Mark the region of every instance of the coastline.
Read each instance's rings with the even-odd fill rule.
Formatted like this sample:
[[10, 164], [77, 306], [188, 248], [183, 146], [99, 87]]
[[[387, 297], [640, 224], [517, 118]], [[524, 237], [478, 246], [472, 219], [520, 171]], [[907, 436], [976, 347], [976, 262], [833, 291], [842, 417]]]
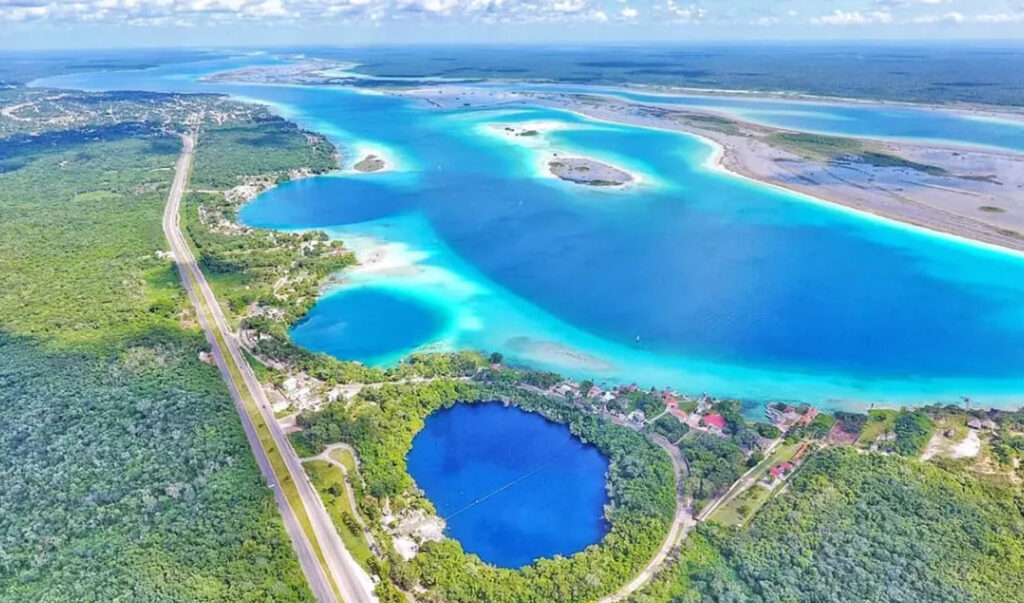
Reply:
[[[650, 366], [652, 359], [633, 350], [626, 354], [622, 362], [603, 366], [603, 359], [627, 350], [599, 341], [564, 324], [548, 324], [546, 320], [535, 321], [539, 308], [518, 308], [512, 322], [527, 328], [528, 340], [518, 342], [518, 352], [509, 356], [528, 365], [565, 373], [574, 378], [598, 378], [614, 383], [639, 381], [656, 385], [673, 385], [690, 392], [707, 391], [722, 395], [764, 400], [781, 399], [780, 391], [804, 392], [800, 399], [812, 400], [827, 407], [848, 408], [869, 406], [894, 407], [907, 404], [916, 405], [942, 400], [953, 402], [960, 395], [953, 392], [971, 391], [979, 402], [999, 407], [1015, 404], [1019, 395], [1006, 384], [998, 384], [986, 393], [977, 394], [975, 388], [959, 383], [922, 383], [908, 390], [905, 383], [867, 382], [854, 378], [821, 379], [820, 375], [797, 372], [782, 373], [736, 365], [724, 366], [691, 358], [673, 358], [674, 362], [682, 361], [683, 366]], [[498, 349], [508, 343], [506, 333], [488, 337], [470, 333], [479, 329], [479, 325], [470, 328], [460, 319], [443, 338], [442, 348]], [[722, 164], [727, 150], [710, 138], [678, 128], [660, 127], [647, 123], [629, 125], [668, 131], [683, 131], [702, 140], [710, 148], [705, 162], [708, 169], [729, 170]], [[399, 279], [391, 282], [402, 290], [431, 294], [420, 287], [425, 279], [405, 274], [392, 274]], [[809, 200], [840, 211], [864, 212], [809, 195]], [[869, 215], [874, 219], [916, 230], [924, 229], [886, 217]], [[327, 229], [329, 236], [346, 239], [354, 229]], [[574, 111], [589, 120], [623, 123], [612, 119], [605, 119]], [[561, 343], [562, 349], [551, 349], [548, 343]], [[471, 290], [483, 284], [465, 282]], [[381, 240], [396, 242], [391, 237], [385, 236]], [[931, 230], [923, 230], [930, 234], [944, 236]], [[968, 240], [971, 245], [985, 246]], [[993, 248], [1005, 253], [1005, 248]]]
[[[588, 93], [587, 87], [600, 88], [616, 93], [639, 93], [665, 97], [682, 96], [726, 97], [799, 102], [818, 104], [900, 107], [955, 114], [966, 117], [982, 117], [1024, 124], [1024, 107], [963, 102], [934, 105], [918, 101], [891, 100], [844, 96], [830, 96], [790, 90], [769, 90], [709, 88], [642, 83], [611, 83], [573, 84], [581, 88], [580, 93]], [[338, 77], [348, 80], [403, 80], [362, 73], [356, 70], [362, 63], [308, 57], [303, 55], [283, 64], [249, 68], [237, 68], [208, 74], [202, 79], [237, 83], [288, 84], [336, 86]], [[550, 86], [567, 85], [560, 81], [548, 79], [526, 79], [502, 77], [468, 78], [500, 85]], [[432, 81], [442, 84], [465, 84], [467, 78], [447, 78], [440, 76], [410, 77], [405, 79], [423, 82]], [[373, 91], [380, 94], [388, 91]], [[599, 95], [603, 92], [589, 92]]]
[[[915, 158], [936, 152], [947, 163], [974, 157], [980, 165], [999, 164], [1003, 173], [1015, 179], [1006, 183], [989, 175], [949, 173], [952, 186], [928, 183], [922, 175], [906, 169], [832, 165], [827, 162], [807, 160], [787, 150], [773, 146], [762, 140], [766, 133], [797, 133], [791, 130], [774, 129], [733, 119], [728, 121], [741, 129], [734, 134], [696, 125], [686, 117], [720, 115], [715, 112], [667, 110], [637, 112], [637, 108], [651, 109], [650, 105], [625, 102], [614, 104], [581, 101], [562, 94], [524, 94], [512, 91], [457, 88], [433, 89], [418, 88], [395, 94], [423, 102], [437, 109], [448, 108], [456, 96], [462, 104], [478, 108], [517, 105], [532, 105], [564, 111], [590, 121], [680, 133], [696, 137], [714, 149], [705, 167], [795, 195], [804, 200], [868, 217], [991, 250], [1024, 257], [1024, 207], [1013, 198], [1021, 192], [996, 190], [1015, 186], [1024, 191], [1024, 156], [1008, 151], [961, 147], [940, 143], [895, 142], [866, 139], [874, 147], [902, 158], [905, 154]], [[988, 214], [978, 208], [1009, 201], [1009, 210]]]

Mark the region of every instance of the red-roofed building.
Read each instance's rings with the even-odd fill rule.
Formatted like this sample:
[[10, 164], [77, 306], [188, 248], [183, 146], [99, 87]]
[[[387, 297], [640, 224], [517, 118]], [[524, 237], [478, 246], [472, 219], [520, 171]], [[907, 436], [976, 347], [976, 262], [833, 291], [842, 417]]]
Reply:
[[808, 408], [807, 412], [805, 413], [797, 423], [799, 425], [808, 425], [820, 412], [813, 406]]
[[716, 414], [706, 414], [702, 419], [702, 423], [709, 428], [720, 431], [724, 429], [726, 425], [726, 421], [723, 416]]
[[776, 479], [781, 479], [792, 472], [794, 469], [794, 465], [789, 462], [784, 462], [770, 468], [769, 472], [772, 477]]

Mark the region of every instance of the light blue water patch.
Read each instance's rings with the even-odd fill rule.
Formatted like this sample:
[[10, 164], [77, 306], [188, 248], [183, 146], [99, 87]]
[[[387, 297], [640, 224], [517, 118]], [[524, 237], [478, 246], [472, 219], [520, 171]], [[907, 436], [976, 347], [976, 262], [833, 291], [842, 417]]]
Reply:
[[[409, 338], [401, 347], [503, 351], [509, 358], [571, 375], [757, 399], [801, 399], [839, 407], [869, 402], [914, 403], [958, 400], [961, 395], [991, 404], [1020, 404], [1024, 378], [1024, 259], [871, 217], [708, 168], [711, 146], [697, 138], [674, 132], [608, 124], [545, 108], [440, 111], [395, 97], [324, 88], [214, 84], [195, 81], [202, 69], [190, 66], [191, 81], [172, 70], [74, 77], [86, 87], [168, 89], [227, 92], [272, 103], [304, 126], [319, 125], [340, 140], [367, 140], [395, 151], [409, 169], [379, 174], [344, 174], [292, 182], [269, 191], [241, 210], [241, 219], [254, 226], [289, 229], [322, 228], [355, 245], [363, 266], [345, 275], [351, 286], [383, 287], [441, 309], [449, 322], [434, 335]], [[558, 181], [545, 172], [543, 158], [554, 151], [603, 158], [641, 176], [638, 185], [610, 192]], [[554, 123], [538, 140], [527, 141], [494, 134], [493, 125]], [[947, 136], [958, 136], [942, 112], [915, 113]], [[892, 119], [886, 107], [872, 127]], [[822, 105], [833, 117], [849, 115]], [[394, 315], [417, 312], [403, 306]]]
[[377, 288], [359, 288], [337, 292], [324, 298], [289, 332], [294, 342], [315, 352], [322, 352], [343, 360], [359, 361], [369, 365], [392, 364], [413, 350], [431, 341], [444, 331], [446, 323], [444, 312], [408, 295]]
[[466, 552], [478, 555], [484, 562], [514, 569], [554, 555], [569, 556], [599, 542], [607, 530], [603, 507], [608, 502], [605, 484], [608, 462], [593, 446], [582, 443], [563, 425], [553, 423], [538, 415], [496, 403], [462, 404], [432, 414], [414, 440], [407, 459], [409, 472], [446, 522], [446, 534], [458, 540]]
[[[979, 118], [969, 114], [917, 106], [778, 99], [706, 94], [655, 94], [610, 87], [578, 86], [555, 84], [504, 84], [499, 87], [519, 90], [556, 92], [570, 94], [600, 94], [646, 104], [683, 107], [711, 111], [767, 126], [833, 135], [883, 139], [933, 141], [971, 146], [989, 147], [1024, 152], [1024, 120]], [[476, 86], [492, 87], [496, 84], [477, 84]]]

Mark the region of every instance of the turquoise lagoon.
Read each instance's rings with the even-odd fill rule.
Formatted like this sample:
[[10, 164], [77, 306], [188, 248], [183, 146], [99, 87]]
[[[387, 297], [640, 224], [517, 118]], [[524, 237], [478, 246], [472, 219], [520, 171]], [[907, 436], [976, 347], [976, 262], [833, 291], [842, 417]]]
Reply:
[[[393, 170], [368, 175], [349, 171], [285, 184], [266, 193], [242, 210], [242, 219], [255, 226], [296, 230], [318, 228], [346, 241], [362, 260], [295, 331], [296, 339], [312, 348], [372, 363], [391, 363], [411, 349], [502, 351], [511, 360], [609, 383], [630, 382], [758, 400], [801, 399], [832, 406], [957, 401], [962, 395], [987, 404], [1020, 404], [1024, 390], [1024, 262], [1020, 255], [919, 230], [732, 176], [709, 165], [714, 149], [707, 141], [684, 134], [587, 120], [571, 113], [521, 105], [494, 110], [436, 110], [402, 98], [346, 88], [241, 85], [199, 82], [200, 75], [253, 62], [251, 58], [54, 78], [37, 84], [80, 88], [222, 92], [270, 104], [305, 127], [324, 132], [344, 148], [369, 148], [389, 159]], [[588, 189], [547, 177], [542, 163], [552, 153], [587, 154], [639, 174], [640, 184], [620, 190]], [[902, 108], [923, 123], [920, 135], [901, 131], [902, 136], [1014, 147], [1017, 143], [963, 135], [975, 121], [944, 112]], [[888, 108], [857, 107], [858, 129], [872, 136], [893, 119]], [[831, 120], [807, 117], [806, 129], [849, 134], [849, 117], [837, 108]], [[805, 102], [771, 101], [797, 128]], [[542, 137], [515, 137], [502, 132], [505, 125], [543, 129]], [[377, 338], [375, 345], [330, 340], [347, 336]], [[350, 303], [356, 290], [372, 303]], [[816, 104], [817, 113], [846, 105]], [[355, 334], [337, 326], [366, 324]], [[371, 301], [389, 298], [387, 313]]]

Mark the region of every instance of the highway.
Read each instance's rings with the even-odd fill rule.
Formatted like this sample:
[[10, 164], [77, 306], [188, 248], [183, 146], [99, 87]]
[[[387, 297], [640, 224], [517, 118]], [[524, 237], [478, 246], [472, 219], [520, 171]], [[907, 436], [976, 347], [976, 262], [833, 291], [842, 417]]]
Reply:
[[[179, 219], [181, 201], [186, 188], [195, 148], [195, 137], [190, 134], [182, 135], [183, 146], [163, 217], [163, 228], [190, 300], [196, 309], [197, 317], [210, 343], [214, 358], [231, 393], [255, 458], [268, 483], [273, 489], [285, 525], [313, 593], [320, 602], [338, 602], [337, 597], [316, 555], [314, 548], [318, 542], [327, 567], [344, 603], [368, 603], [378, 601], [373, 594], [374, 586], [369, 576], [346, 550], [319, 496], [307, 479], [299, 460], [275, 418], [265, 394], [242, 353], [236, 336], [230, 329], [218, 303], [181, 232]], [[297, 490], [317, 543], [310, 542], [285, 495], [245, 407], [245, 403], [231, 374], [229, 360], [225, 358], [215, 336], [214, 328], [218, 329], [230, 357], [256, 405], [283, 459], [289, 475]], [[210, 325], [198, 295], [204, 299], [215, 324]]]

